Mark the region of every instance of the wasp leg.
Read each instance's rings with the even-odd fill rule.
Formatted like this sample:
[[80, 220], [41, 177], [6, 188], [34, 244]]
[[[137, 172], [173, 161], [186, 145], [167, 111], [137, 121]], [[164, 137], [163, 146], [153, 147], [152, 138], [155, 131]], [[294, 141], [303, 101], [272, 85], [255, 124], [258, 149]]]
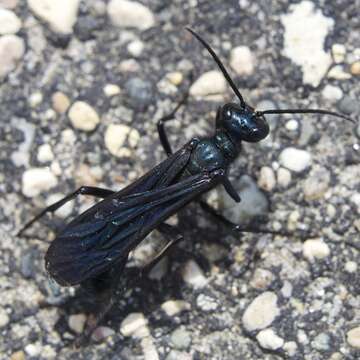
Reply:
[[180, 108], [180, 107], [186, 103], [189, 94], [188, 90], [183, 97], [171, 113], [165, 116], [158, 120], [157, 124], [157, 128], [161, 144], [165, 151], [168, 156], [172, 154], [172, 149], [168, 139], [168, 137], [165, 130], [165, 123], [171, 120], [175, 119], [175, 115]]
[[149, 272], [166, 254], [170, 248], [171, 247], [175, 244], [183, 239], [183, 235], [179, 232], [177, 228], [173, 226], [166, 223], [161, 223], [157, 229], [168, 241], [167, 243], [156, 256], [141, 269], [141, 276], [142, 276]]
[[31, 220], [22, 227], [17, 234], [18, 237], [35, 222], [45, 215], [47, 213], [52, 213], [64, 205], [68, 202], [74, 199], [80, 195], [87, 195], [96, 197], [100, 198], [104, 198], [114, 193], [114, 191], [106, 189], [96, 187], [86, 186], [81, 186], [77, 190], [44, 209]]
[[199, 203], [202, 209], [206, 212], [210, 214], [226, 226], [231, 228], [234, 231], [239, 232], [262, 233], [266, 234], [270, 234], [286, 236], [294, 235], [295, 234], [284, 231], [278, 231], [262, 227], [258, 226], [260, 225], [248, 224], [242, 225], [236, 224], [225, 218], [225, 217], [218, 213], [218, 211], [204, 201], [200, 199]]
[[122, 274], [124, 270], [128, 257], [126, 256], [120, 260], [118, 264], [112, 267], [107, 271], [81, 283], [81, 287], [91, 295], [95, 296], [95, 299], [98, 309], [95, 314], [88, 315], [85, 331], [75, 340], [75, 346], [80, 347], [87, 344], [92, 334], [99, 324], [104, 318], [114, 304], [114, 297], [119, 283], [122, 278], [120, 274]]

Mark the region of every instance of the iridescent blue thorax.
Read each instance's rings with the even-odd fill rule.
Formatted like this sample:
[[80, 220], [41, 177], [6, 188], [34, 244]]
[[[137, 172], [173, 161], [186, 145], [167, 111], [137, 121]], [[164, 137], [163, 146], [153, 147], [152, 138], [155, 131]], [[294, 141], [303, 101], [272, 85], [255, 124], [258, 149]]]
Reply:
[[238, 154], [240, 150], [240, 146], [235, 146], [235, 145], [225, 131], [220, 130], [212, 137], [206, 138], [199, 140], [192, 152], [189, 163], [187, 167], [190, 173], [194, 174], [206, 171], [212, 171], [221, 168], [226, 168], [229, 164]]

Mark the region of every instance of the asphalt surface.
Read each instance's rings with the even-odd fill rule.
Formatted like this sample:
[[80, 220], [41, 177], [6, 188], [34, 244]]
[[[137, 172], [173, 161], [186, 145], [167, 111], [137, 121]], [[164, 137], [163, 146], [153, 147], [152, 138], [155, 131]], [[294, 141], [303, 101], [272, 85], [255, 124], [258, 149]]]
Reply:
[[[70, 33], [55, 27], [52, 15], [39, 13], [31, 2], [3, 0], [0, 4], [18, 16], [20, 25], [10, 16], [10, 25], [0, 25], [0, 154], [0, 359], [14, 359], [357, 359], [360, 355], [360, 290], [359, 263], [360, 166], [359, 143], [360, 1], [312, 2], [284, 1], [146, 1], [145, 8], [124, 16], [101, 0], [81, 2], [72, 25], [70, 16], [57, 10], [62, 27], [70, 22]], [[74, 340], [83, 329], [84, 320], [97, 309], [89, 293], [73, 288], [61, 287], [51, 280], [44, 267], [44, 257], [49, 243], [64, 224], [93, 203], [91, 199], [78, 199], [54, 217], [47, 216], [28, 230], [26, 237], [16, 237], [17, 231], [41, 209], [82, 185], [98, 186], [116, 190], [122, 188], [166, 158], [157, 134], [156, 121], [173, 108], [189, 86], [189, 73], [193, 73], [195, 82], [207, 71], [218, 70], [215, 63], [197, 41], [183, 29], [189, 25], [208, 41], [224, 62], [247, 102], [257, 108], [320, 108], [343, 113], [355, 119], [355, 124], [330, 116], [304, 115], [268, 116], [271, 132], [268, 139], [258, 144], [244, 144], [242, 152], [231, 168], [230, 176], [243, 201], [237, 208], [220, 190], [211, 192], [207, 200], [234, 222], [242, 224], [251, 216], [257, 226], [287, 233], [280, 235], [234, 232], [192, 203], [174, 219], [184, 236], [152, 275], [143, 278], [125, 291], [119, 287], [115, 303], [86, 347], [75, 349]], [[225, 102], [236, 101], [229, 87], [223, 87], [216, 77], [203, 80], [205, 90], [192, 90], [189, 100], [169, 126], [170, 142], [176, 150], [192, 137], [210, 135], [214, 129], [216, 108]], [[145, 246], [134, 255], [141, 264], [162, 237], [155, 231]], [[230, 66], [235, 47], [243, 46], [239, 64]], [[169, 305], [175, 314], [163, 304], [171, 299], [183, 302]], [[86, 103], [85, 107], [72, 108], [79, 101]], [[78, 1], [70, 1], [66, 8], [71, 9]], [[125, 273], [121, 275], [121, 284], [127, 280]], [[8, 34], [17, 38], [3, 39]]]

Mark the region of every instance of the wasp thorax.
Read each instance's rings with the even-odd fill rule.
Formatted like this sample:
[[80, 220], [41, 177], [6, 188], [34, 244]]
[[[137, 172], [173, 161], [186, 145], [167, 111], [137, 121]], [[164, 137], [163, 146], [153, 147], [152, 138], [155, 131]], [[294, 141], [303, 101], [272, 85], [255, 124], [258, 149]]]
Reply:
[[248, 106], [242, 107], [236, 104], [228, 103], [222, 107], [221, 111], [220, 126], [225, 129], [225, 130], [234, 142], [244, 141], [249, 142], [257, 142], [265, 138], [269, 132], [269, 127], [263, 115], [257, 112], [252, 108]]

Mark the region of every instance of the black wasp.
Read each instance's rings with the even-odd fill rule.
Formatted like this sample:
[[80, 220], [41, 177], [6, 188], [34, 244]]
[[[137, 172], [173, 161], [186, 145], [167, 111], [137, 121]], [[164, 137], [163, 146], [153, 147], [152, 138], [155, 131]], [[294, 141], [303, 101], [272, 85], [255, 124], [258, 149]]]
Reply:
[[104, 199], [74, 219], [61, 231], [50, 245], [45, 257], [46, 271], [62, 286], [80, 285], [85, 288], [91, 288], [97, 298], [107, 299], [100, 314], [100, 319], [110, 305], [113, 291], [122, 275], [130, 252], [154, 229], [159, 230], [167, 240], [167, 244], [159, 254], [149, 262], [146, 268], [150, 268], [157, 263], [168, 248], [182, 238], [177, 229], [164, 222], [172, 215], [207, 191], [221, 184], [234, 201], [239, 202], [240, 198], [227, 176], [229, 165], [239, 155], [242, 141], [253, 143], [263, 140], [270, 132], [264, 114], [305, 113], [328, 114], [352, 121], [349, 117], [334, 112], [316, 109], [280, 109], [257, 111], [246, 103], [222, 63], [209, 44], [190, 28], [186, 29], [207, 49], [219, 67], [227, 81], [238, 98], [240, 103], [227, 103], [217, 109], [215, 135], [205, 138], [193, 138], [180, 149], [173, 153], [165, 131], [164, 124], [174, 118], [175, 113], [186, 100], [181, 101], [171, 114], [159, 120], [158, 129], [161, 143], [169, 157], [133, 183], [118, 192], [100, 188], [84, 186], [45, 209], [22, 228], [21, 233], [48, 212], [53, 212], [69, 201], [80, 195], [88, 195]]

